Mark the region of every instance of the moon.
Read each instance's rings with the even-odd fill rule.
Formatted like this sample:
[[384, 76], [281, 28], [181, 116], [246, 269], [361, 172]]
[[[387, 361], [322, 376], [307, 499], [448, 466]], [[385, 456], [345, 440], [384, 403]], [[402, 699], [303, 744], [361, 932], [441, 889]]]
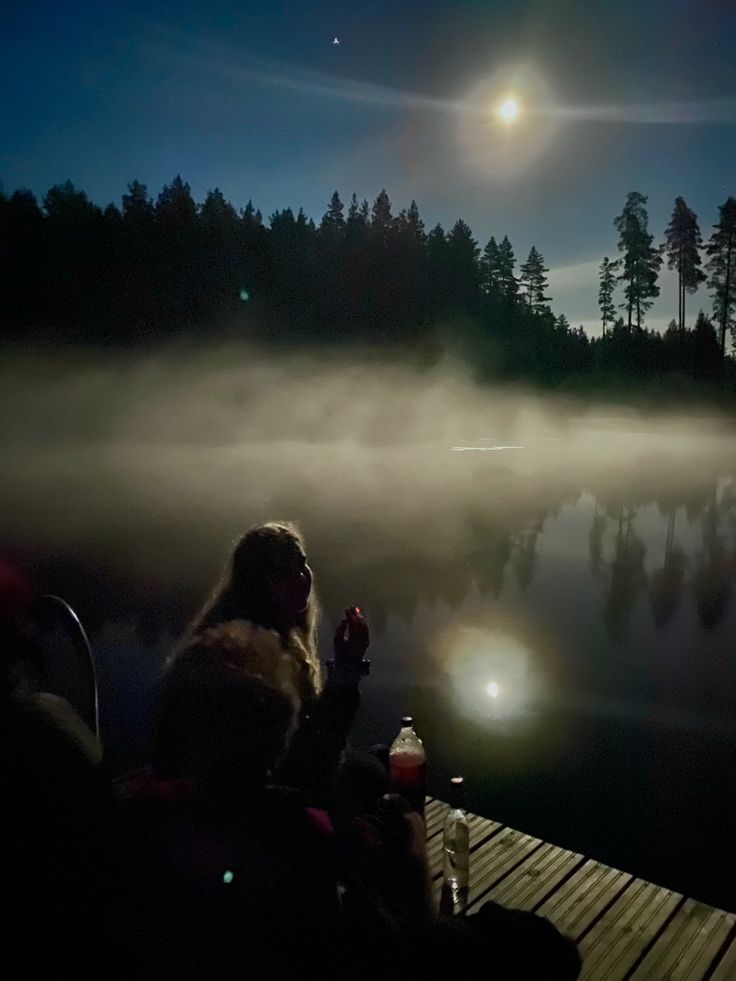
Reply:
[[497, 114], [504, 123], [509, 124], [513, 123], [518, 117], [520, 110], [519, 102], [512, 96], [507, 96], [500, 104], [496, 110]]

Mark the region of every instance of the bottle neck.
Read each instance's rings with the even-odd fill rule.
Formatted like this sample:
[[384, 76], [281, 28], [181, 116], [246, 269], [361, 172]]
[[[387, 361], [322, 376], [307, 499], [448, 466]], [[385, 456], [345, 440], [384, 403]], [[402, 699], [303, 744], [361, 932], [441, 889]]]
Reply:
[[465, 790], [463, 781], [459, 779], [458, 780], [452, 779], [449, 790], [448, 801], [451, 809], [465, 813], [466, 808], [465, 803]]

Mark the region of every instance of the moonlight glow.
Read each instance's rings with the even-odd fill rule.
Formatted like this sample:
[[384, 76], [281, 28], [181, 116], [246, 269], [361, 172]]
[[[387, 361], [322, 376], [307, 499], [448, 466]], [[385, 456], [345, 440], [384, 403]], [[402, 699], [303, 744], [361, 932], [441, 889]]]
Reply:
[[458, 708], [464, 715], [509, 727], [523, 722], [533, 716], [541, 688], [541, 680], [536, 671], [536, 659], [532, 651], [521, 639], [501, 630], [454, 626], [438, 637], [434, 653], [451, 683], [455, 702]]
[[501, 120], [507, 124], [513, 123], [518, 117], [520, 109], [517, 100], [510, 95], [498, 106], [497, 113]]

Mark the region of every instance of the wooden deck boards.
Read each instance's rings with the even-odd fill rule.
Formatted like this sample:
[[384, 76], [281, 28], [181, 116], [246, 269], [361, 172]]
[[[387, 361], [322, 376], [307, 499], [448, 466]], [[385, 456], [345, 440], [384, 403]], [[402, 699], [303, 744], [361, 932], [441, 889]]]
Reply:
[[[562, 931], [577, 942], [583, 958], [583, 981], [736, 981], [736, 917], [577, 854], [476, 815], [470, 815], [470, 881], [467, 911], [471, 915], [489, 898], [508, 907], [536, 912], [548, 918]], [[437, 900], [442, 889], [442, 825], [447, 805], [430, 799], [426, 809], [428, 858]]]

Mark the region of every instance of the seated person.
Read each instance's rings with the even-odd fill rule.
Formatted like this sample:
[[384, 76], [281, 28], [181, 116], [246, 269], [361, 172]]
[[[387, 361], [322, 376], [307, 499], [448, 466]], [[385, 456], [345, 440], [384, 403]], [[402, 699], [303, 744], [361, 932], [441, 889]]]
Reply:
[[104, 841], [110, 802], [100, 765], [102, 750], [94, 735], [66, 701], [37, 689], [36, 679], [42, 656], [41, 641], [30, 618], [34, 591], [18, 572], [5, 564], [0, 564], [0, 777], [4, 790], [4, 818], [5, 852], [2, 881], [6, 929], [35, 965], [65, 962], [70, 965], [85, 957], [101, 894], [105, 850]]
[[177, 657], [176, 683], [166, 688], [160, 721], [165, 727], [167, 711], [178, 714], [177, 774], [164, 780], [151, 775], [123, 805], [125, 838], [120, 877], [122, 904], [114, 918], [121, 933], [117, 947], [125, 951], [131, 968], [160, 970], [173, 977], [220, 977], [241, 973], [245, 966], [267, 966], [269, 976], [297, 978], [330, 973], [330, 966], [345, 963], [347, 937], [381, 936], [380, 952], [388, 952], [393, 934], [389, 921], [367, 893], [348, 880], [328, 815], [307, 806], [303, 793], [271, 784], [295, 730], [300, 705], [293, 659], [282, 649], [278, 635], [246, 623], [232, 622], [201, 631]]
[[335, 655], [324, 687], [316, 645], [317, 605], [312, 573], [308, 564], [301, 536], [292, 524], [270, 523], [251, 528], [238, 542], [221, 581], [188, 630], [164, 672], [161, 703], [164, 709], [159, 726], [154, 763], [159, 774], [173, 776], [180, 770], [179, 752], [187, 737], [179, 728], [175, 691], [188, 668], [178, 663], [183, 650], [204, 630], [233, 621], [243, 621], [272, 632], [279, 639], [272, 656], [280, 663], [284, 654], [292, 663], [293, 683], [300, 700], [299, 725], [282, 764], [281, 778], [288, 784], [303, 789], [314, 803], [325, 804], [360, 701], [358, 687], [369, 639], [368, 627], [357, 608], [349, 608], [338, 626], [334, 642]]

